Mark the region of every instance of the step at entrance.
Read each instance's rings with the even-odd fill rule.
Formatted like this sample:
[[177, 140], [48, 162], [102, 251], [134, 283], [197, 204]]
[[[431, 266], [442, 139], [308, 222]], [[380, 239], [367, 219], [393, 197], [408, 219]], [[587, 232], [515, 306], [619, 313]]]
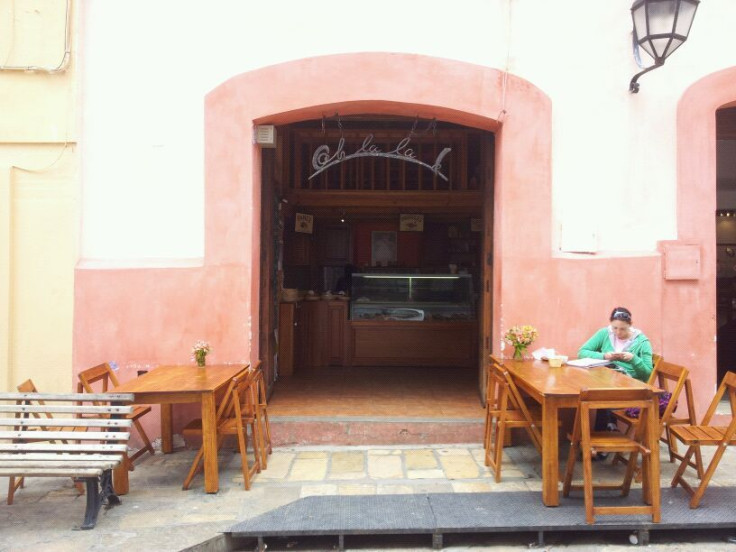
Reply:
[[478, 443], [483, 440], [484, 422], [483, 418], [419, 418], [351, 416], [270, 416], [272, 438], [274, 446], [315, 445], [398, 445]]

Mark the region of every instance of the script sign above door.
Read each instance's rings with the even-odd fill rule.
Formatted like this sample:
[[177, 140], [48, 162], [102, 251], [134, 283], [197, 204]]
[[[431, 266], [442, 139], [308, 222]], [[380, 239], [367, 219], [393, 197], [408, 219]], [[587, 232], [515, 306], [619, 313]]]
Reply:
[[355, 152], [349, 154], [345, 153], [345, 139], [341, 137], [338, 143], [337, 150], [331, 154], [329, 145], [321, 145], [314, 152], [312, 159], [312, 165], [315, 171], [308, 177], [310, 179], [331, 167], [352, 159], [363, 157], [379, 157], [399, 160], [417, 164], [426, 168], [447, 182], [449, 178], [441, 172], [443, 158], [452, 151], [448, 146], [440, 152], [432, 165], [423, 162], [416, 157], [415, 153], [409, 146], [411, 139], [410, 135], [403, 139], [391, 151], [382, 151], [380, 147], [373, 143], [374, 138], [373, 134], [367, 134], [362, 144]]

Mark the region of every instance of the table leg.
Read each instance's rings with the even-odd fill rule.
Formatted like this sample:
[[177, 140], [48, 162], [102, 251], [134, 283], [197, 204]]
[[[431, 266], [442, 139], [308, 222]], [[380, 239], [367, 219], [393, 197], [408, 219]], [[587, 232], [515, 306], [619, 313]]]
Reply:
[[660, 431], [659, 422], [659, 401], [658, 396], [653, 396], [649, 417], [649, 430], [647, 433], [648, 447], [651, 451], [649, 463], [649, 492], [646, 492], [644, 498], [646, 502], [655, 506], [655, 513], [652, 521], [656, 523], [661, 521], [661, 510], [660, 467], [659, 444]]
[[160, 405], [161, 427], [162, 452], [167, 454], [173, 452], [173, 439], [172, 416], [172, 404], [165, 403]]
[[219, 481], [217, 459], [217, 435], [215, 407], [215, 398], [214, 393], [205, 393], [202, 397], [202, 434], [204, 454], [204, 467], [205, 489], [206, 493], [217, 493], [219, 488]]
[[542, 495], [543, 503], [547, 506], [559, 506], [559, 464], [558, 441], [558, 407], [554, 400], [545, 397], [542, 402], [543, 413], [542, 446], [542, 472], [543, 484]]

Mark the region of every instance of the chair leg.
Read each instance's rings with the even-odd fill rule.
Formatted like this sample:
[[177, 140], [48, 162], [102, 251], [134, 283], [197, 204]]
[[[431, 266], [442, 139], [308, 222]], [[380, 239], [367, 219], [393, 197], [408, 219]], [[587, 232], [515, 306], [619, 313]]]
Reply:
[[[484, 430], [484, 449], [487, 455], [490, 444], [491, 432], [491, 426], [492, 422], [491, 417], [492, 417], [491, 412], [488, 406], [486, 408], [486, 412]], [[486, 467], [488, 464], [486, 461]]]
[[713, 475], [727, 447], [724, 443], [718, 446], [704, 475], [699, 486], [693, 495], [690, 502], [690, 508], [693, 509], [697, 508], [704, 494], [709, 482]]
[[586, 523], [591, 524], [595, 522], [593, 496], [592, 456], [587, 453], [590, 447], [583, 447], [584, 453], [582, 456], [583, 470], [583, 479], [584, 501], [586, 516]]
[[[250, 490], [251, 486], [251, 477], [260, 472], [260, 462], [261, 452], [259, 447], [255, 424], [255, 417], [253, 422], [243, 426], [242, 431], [238, 431], [237, 435], [240, 455], [241, 455], [241, 469], [244, 480], [244, 490]], [[254, 454], [254, 464], [251, 468], [248, 463], [247, 429], [250, 425]]]
[[134, 420], [134, 424], [136, 429], [144, 443], [143, 451], [144, 450], [148, 451], [153, 456], [155, 453], [153, 446], [142, 426], [139, 420]]
[[200, 447], [187, 475], [182, 486], [182, 490], [188, 490], [190, 486], [193, 479], [200, 470], [200, 466], [203, 460], [204, 448]]
[[15, 477], [11, 476], [9, 479], [9, 483], [7, 499], [7, 505], [13, 505], [14, 495], [17, 490], [24, 487], [24, 477], [18, 477], [16, 481]]
[[574, 474], [574, 468], [579, 448], [579, 442], [571, 442], [570, 447], [563, 485], [563, 496], [568, 497], [572, 486], [572, 481]]
[[503, 451], [506, 434], [506, 427], [503, 422], [496, 425], [496, 435], [494, 436], [495, 442], [494, 449], [492, 454], [493, 460], [494, 478], [497, 483], [501, 481], [501, 472], [503, 457]]
[[267, 457], [270, 452], [270, 430], [268, 427], [268, 423], [267, 414], [260, 404], [256, 405], [253, 427], [253, 440], [255, 445], [256, 440], [258, 441], [259, 459], [259, 472], [263, 469], [267, 469]]

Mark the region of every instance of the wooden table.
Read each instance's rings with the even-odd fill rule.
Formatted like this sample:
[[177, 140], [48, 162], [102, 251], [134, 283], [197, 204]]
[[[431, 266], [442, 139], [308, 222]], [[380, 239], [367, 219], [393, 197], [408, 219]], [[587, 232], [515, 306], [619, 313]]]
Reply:
[[[585, 369], [565, 365], [553, 369], [546, 361], [504, 359], [503, 365], [509, 372], [518, 386], [542, 406], [542, 474], [543, 484], [542, 499], [545, 506], [559, 506], [559, 485], [558, 430], [559, 408], [577, 408], [579, 394], [582, 388], [650, 388], [657, 391], [661, 391], [617, 371], [604, 367]], [[652, 485], [653, 493], [652, 500], [659, 500], [659, 436], [657, 431], [650, 431], [647, 436], [647, 445], [651, 453], [652, 470], [657, 476]], [[658, 402], [655, 395], [654, 412], [658, 414]]]
[[[172, 452], [172, 405], [179, 403], [200, 403], [203, 435], [205, 492], [210, 493], [218, 493], [219, 481], [217, 458], [216, 419], [216, 396], [236, 374], [245, 367], [240, 364], [232, 365], [208, 365], [202, 368], [192, 365], [182, 365], [160, 366], [137, 378], [124, 383], [114, 389], [114, 393], [133, 393], [135, 404], [161, 404], [161, 423], [162, 449], [164, 453]], [[127, 465], [115, 472], [115, 487], [118, 494], [125, 494], [128, 490]]]

